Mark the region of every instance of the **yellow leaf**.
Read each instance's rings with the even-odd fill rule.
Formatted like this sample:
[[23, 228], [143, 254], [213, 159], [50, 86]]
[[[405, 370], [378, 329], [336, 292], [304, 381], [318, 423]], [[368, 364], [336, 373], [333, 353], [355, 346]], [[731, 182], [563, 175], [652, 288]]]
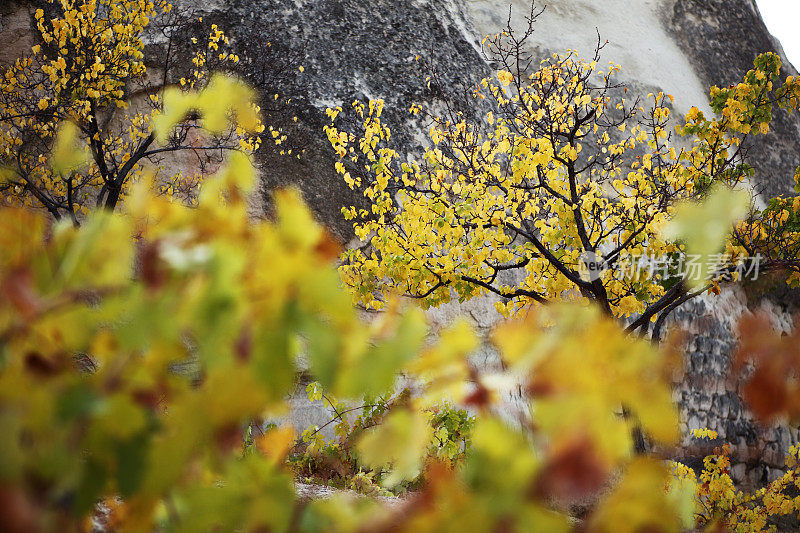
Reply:
[[398, 409], [391, 412], [381, 425], [370, 429], [359, 439], [357, 446], [359, 455], [365, 463], [374, 467], [382, 467], [391, 466], [391, 474], [383, 481], [386, 486], [394, 486], [404, 480], [413, 480], [420, 472], [424, 454], [432, 435], [425, 416], [421, 413], [407, 409]]
[[497, 73], [497, 77], [500, 82], [505, 86], [509, 85], [513, 81], [514, 77], [510, 72], [505, 70], [502, 70]]
[[271, 429], [255, 439], [255, 443], [260, 452], [264, 454], [272, 464], [277, 465], [283, 461], [290, 451], [296, 439], [296, 434], [294, 428], [290, 426], [284, 426]]
[[66, 175], [81, 168], [89, 162], [89, 157], [87, 153], [79, 147], [79, 129], [73, 122], [66, 121], [61, 123], [57, 135], [50, 161], [53, 170], [62, 175]]
[[665, 533], [677, 533], [683, 530], [682, 507], [674, 497], [669, 496], [665, 489], [669, 480], [669, 473], [664, 465], [652, 459], [638, 458], [628, 467], [622, 480], [606, 500], [602, 502], [597, 510], [588, 521], [588, 531], [595, 533], [605, 532], [612, 533], [634, 533], [647, 530], [659, 531]]

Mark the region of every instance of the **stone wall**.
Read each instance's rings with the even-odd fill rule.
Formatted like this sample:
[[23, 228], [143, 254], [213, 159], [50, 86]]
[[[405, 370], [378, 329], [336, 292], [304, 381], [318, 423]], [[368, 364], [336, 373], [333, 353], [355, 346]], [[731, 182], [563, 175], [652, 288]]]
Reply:
[[700, 467], [702, 456], [709, 452], [709, 446], [702, 447], [687, 434], [690, 429], [709, 428], [718, 432], [719, 440], [711, 445], [727, 442], [733, 446], [732, 465], [735, 478], [754, 485], [773, 480], [782, 473], [786, 453], [791, 445], [799, 442], [798, 427], [781, 424], [761, 426], [747, 409], [737, 392], [739, 383], [738, 376], [732, 376], [730, 371], [731, 357], [737, 346], [737, 322], [744, 313], [761, 312], [768, 316], [776, 332], [789, 332], [793, 325], [794, 306], [767, 297], [756, 303], [749, 302], [744, 290], [737, 286], [728, 288], [719, 296], [707, 295], [688, 302], [671, 316], [671, 325], [689, 333], [685, 361], [685, 377], [677, 386], [675, 394], [680, 407], [684, 440], [680, 456], [690, 465]]

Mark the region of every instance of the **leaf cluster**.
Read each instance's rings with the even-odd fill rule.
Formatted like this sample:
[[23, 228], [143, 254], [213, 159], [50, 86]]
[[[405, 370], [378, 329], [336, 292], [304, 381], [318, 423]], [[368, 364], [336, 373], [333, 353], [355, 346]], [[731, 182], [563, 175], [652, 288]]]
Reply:
[[[201, 128], [196, 113], [183, 116], [180, 126], [155, 139], [153, 119], [175, 100], [174, 93], [204, 87], [210, 82], [209, 67], [237, 63], [240, 58], [226, 50], [227, 37], [214, 25], [204, 46], [197, 46], [192, 74], [162, 97], [176, 63], [172, 37], [178, 28], [161, 24], [167, 43], [160, 74], [147, 69], [144, 58], [144, 37], [154, 20], [172, 18], [172, 5], [163, 0], [50, 0], [35, 13], [38, 42], [28, 54], [0, 72], [0, 165], [4, 167], [0, 189], [4, 204], [36, 206], [45, 209], [56, 219], [67, 218], [77, 225], [93, 207], [113, 209], [127, 192], [129, 184], [141, 178], [146, 168], [160, 172], [156, 185], [166, 196], [189, 202], [196, 197], [200, 177], [219, 166], [224, 152], [235, 150], [255, 151], [264, 128], [260, 121], [228, 125], [225, 106], [219, 106], [221, 117], [205, 111], [206, 120], [214, 120], [216, 127]], [[59, 126], [67, 121], [75, 124], [71, 134], [80, 147], [74, 159], [55, 166], [47, 154], [57, 155], [61, 147], [54, 145]], [[167, 156], [181, 151], [192, 155], [196, 161], [197, 173], [186, 167], [176, 172]], [[212, 63], [209, 53], [220, 57]]]
[[[581, 60], [570, 50], [535, 63], [527, 48], [537, 14], [532, 12], [527, 30], [519, 34], [510, 27], [482, 42], [487, 59], [499, 69], [496, 75], [473, 85], [473, 112], [465, 112], [446, 98], [433, 111], [414, 105], [410, 111], [429, 127], [429, 145], [419, 159], [404, 155], [391, 148], [391, 129], [381, 121], [383, 101], [355, 102], [346, 114], [341, 107], [329, 110], [328, 139], [340, 158], [335, 168], [352, 188], [361, 190], [372, 206], [368, 209], [343, 208], [362, 245], [343, 253], [342, 276], [359, 303], [379, 309], [387, 295], [400, 293], [419, 299], [428, 306], [490, 294], [499, 296], [498, 311], [509, 317], [532, 305], [573, 299], [594, 301], [607, 315], [630, 320], [630, 329], [646, 335], [654, 321], [656, 336], [669, 313], [688, 299], [734, 278], [739, 265], [762, 251], [765, 270], [796, 264], [793, 251], [789, 260], [779, 255], [798, 246], [788, 225], [789, 213], [757, 212], [746, 192], [726, 193], [720, 189], [744, 189], [753, 172], [745, 160], [750, 136], [768, 133], [774, 105], [792, 109], [798, 105], [798, 83], [792, 78], [778, 84], [780, 61], [773, 53], [759, 56], [741, 83], [727, 89], [711, 88], [711, 119], [694, 107], [676, 129], [685, 140], [673, 139], [672, 97], [662, 93], [648, 95], [649, 103], [626, 99], [628, 89], [616, 80], [621, 68], [613, 63], [604, 68], [599, 62], [603, 45], [599, 40], [593, 59]], [[695, 254], [706, 264], [711, 254], [722, 252], [718, 237], [731, 233], [731, 224], [741, 218], [750, 218], [735, 229], [722, 264], [698, 272], [654, 268], [651, 263], [674, 258], [683, 266]], [[682, 230], [669, 222], [692, 202], [696, 216], [679, 216], [688, 226]], [[728, 214], [724, 218], [699, 205], [713, 193], [716, 200], [702, 204]], [[695, 229], [702, 225], [709, 228], [707, 243]], [[592, 257], [599, 266], [596, 272], [586, 270]], [[427, 83], [441, 83], [434, 70]], [[475, 111], [489, 106], [483, 116]]]

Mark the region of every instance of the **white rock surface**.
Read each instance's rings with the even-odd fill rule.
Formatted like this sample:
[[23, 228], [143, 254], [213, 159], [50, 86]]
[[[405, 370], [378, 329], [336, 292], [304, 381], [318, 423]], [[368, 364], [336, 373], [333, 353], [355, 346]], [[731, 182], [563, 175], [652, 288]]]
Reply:
[[[555, 0], [551, 2], [537, 2], [545, 9], [537, 21], [533, 42], [551, 52], [576, 51], [580, 58], [592, 58], [598, 39], [598, 31], [602, 42], [609, 41], [603, 52], [601, 66], [611, 60], [622, 67], [621, 79], [636, 84], [644, 83], [654, 88], [659, 88], [677, 97], [675, 107], [684, 114], [694, 105], [707, 109], [707, 88], [696, 74], [694, 66], [663, 25], [664, 2], [659, 0]], [[479, 35], [495, 33], [507, 23], [508, 11], [501, 8], [496, 0], [464, 0]], [[521, 30], [526, 25], [523, 15], [529, 12], [530, 2], [526, 0], [515, 0], [511, 3], [514, 13], [512, 27]]]

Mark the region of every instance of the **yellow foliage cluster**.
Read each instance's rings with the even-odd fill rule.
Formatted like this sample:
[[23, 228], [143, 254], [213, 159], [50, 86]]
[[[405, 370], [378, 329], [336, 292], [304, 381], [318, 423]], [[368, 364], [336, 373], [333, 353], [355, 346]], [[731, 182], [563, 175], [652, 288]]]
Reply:
[[[712, 87], [710, 94], [711, 106], [718, 117], [709, 120], [695, 107], [687, 114], [685, 125], [679, 128], [680, 134], [695, 137], [697, 146], [688, 154], [686, 172], [693, 173], [700, 172], [702, 184], [707, 186], [710, 182], [701, 171], [707, 167], [726, 174], [738, 172], [750, 177], [754, 171], [745, 163], [733, 164], [742, 153], [742, 146], [749, 135], [768, 134], [775, 107], [791, 112], [800, 107], [800, 81], [791, 75], [780, 84], [781, 60], [775, 53], [765, 53], [755, 59], [754, 68], [745, 75], [741, 83], [726, 88]], [[800, 224], [800, 203], [794, 198], [771, 198], [766, 209], [752, 211], [747, 219], [736, 223], [725, 251], [731, 257], [750, 257], [761, 256], [762, 270], [785, 270], [790, 284], [796, 286], [800, 277]], [[800, 183], [800, 167], [794, 177], [795, 183]]]
[[[67, 217], [77, 224], [94, 207], [114, 208], [130, 183], [139, 179], [146, 165], [164, 171], [162, 158], [170, 152], [239, 149], [250, 151], [257, 149], [263, 126], [259, 124], [235, 124], [230, 132], [209, 128], [214, 135], [210, 141], [194, 138], [187, 128], [154, 144], [152, 119], [163, 109], [162, 88], [148, 73], [144, 61], [143, 33], [156, 17], [166, 17], [173, 9], [166, 0], [49, 0], [46, 9], [37, 9], [35, 16], [40, 42], [32, 48], [32, 55], [21, 58], [3, 72], [0, 78], [0, 165], [5, 167], [0, 187], [3, 202], [8, 205], [28, 205], [46, 208], [55, 218]], [[84, 154], [69, 166], [55, 168], [46, 157], [53, 147], [57, 127], [66, 120], [76, 124], [74, 136]], [[167, 172], [155, 182], [163, 194], [185, 201], [195, 198], [200, 177], [190, 170], [188, 177], [181, 172]], [[197, 52], [196, 61], [212, 51], [231, 64], [238, 62], [238, 57], [220, 48], [228, 41], [215, 25], [211, 30], [207, 46]], [[210, 79], [205, 60], [198, 62], [188, 85], [182, 79], [184, 91], [205, 86]]]
[[[76, 211], [86, 213], [90, 207], [88, 198], [80, 196], [78, 190], [103, 187], [101, 175], [91, 170], [54, 174], [45, 160], [46, 149], [30, 154], [25, 145], [31, 136], [43, 143], [52, 142], [57, 124], [62, 120], [71, 120], [84, 126], [81, 136], [88, 136], [92, 142], [84, 147], [87, 156], [94, 150], [108, 151], [120, 158], [131, 152], [136, 143], [147, 135], [149, 117], [139, 113], [130, 116], [125, 132], [127, 139], [117, 136], [107, 139], [97, 125], [98, 109], [106, 107], [126, 107], [126, 81], [144, 74], [141, 33], [158, 10], [169, 10], [168, 4], [130, 0], [123, 2], [104, 0], [52, 0], [63, 13], [61, 18], [47, 18], [41, 8], [34, 14], [43, 44], [33, 46], [33, 56], [19, 59], [16, 64], [6, 70], [0, 83], [0, 115], [2, 122], [0, 129], [0, 156], [5, 163], [14, 162], [19, 171], [13, 187], [6, 190], [6, 202], [39, 205], [72, 203]], [[71, 209], [65, 209], [52, 209], [60, 214]]]
[[[46, 47], [52, 47], [58, 51], [54, 58], [48, 57], [41, 69], [53, 85], [53, 99], [79, 100], [85, 115], [90, 113], [91, 99], [101, 106], [112, 105], [125, 106], [125, 82], [131, 77], [141, 76], [145, 70], [141, 33], [158, 12], [169, 12], [171, 5], [162, 0], [125, 0], [121, 1], [103, 0], [57, 0], [63, 12], [63, 18], [46, 19], [43, 9], [38, 9], [35, 14], [38, 29]], [[48, 100], [44, 100], [43, 109], [52, 104]], [[39, 45], [33, 51], [38, 56], [41, 52]]]
[[[610, 96], [592, 94], [585, 85], [597, 66], [580, 62], [570, 56], [556, 56], [523, 82], [520, 93], [508, 97], [503, 88], [511, 73], [499, 73], [500, 84], [490, 79], [483, 80], [478, 96], [488, 92], [500, 105], [522, 110], [511, 119], [488, 113], [487, 120], [495, 130], [485, 134], [463, 120], [452, 125], [446, 117], [436, 117], [429, 134], [434, 147], [426, 151], [423, 163], [401, 164], [401, 173], [395, 173], [393, 162], [399, 157], [395, 151], [377, 146], [390, 138], [390, 130], [380, 122], [381, 102], [355, 106], [356, 113], [364, 119], [364, 134], [358, 141], [330, 126], [328, 136], [338, 153], [354, 162], [363, 159], [368, 171], [376, 173], [364, 191], [373, 204], [372, 213], [345, 210], [347, 218], [360, 218], [355, 227], [357, 236], [372, 243], [377, 252], [369, 257], [359, 249], [348, 254], [343, 276], [348, 284], [358, 288], [361, 301], [377, 305], [371, 297], [375, 288], [371, 280], [392, 280], [408, 293], [425, 296], [431, 306], [449, 300], [451, 286], [462, 299], [485, 291], [497, 278], [498, 270], [515, 266], [524, 269], [525, 279], [517, 286], [499, 284], [499, 293], [519, 296], [500, 311], [510, 313], [532, 300], [574, 299], [583, 247], [594, 249], [626, 243], [625, 256], [647, 250], [654, 254], [674, 251], [657, 233], [669, 213], [656, 211], [658, 199], [645, 165], [626, 174], [618, 167], [592, 169], [592, 179], [577, 172], [578, 154], [585, 150], [580, 138], [599, 130], [598, 122], [581, 124], [580, 119], [600, 120], [609, 112]], [[641, 302], [634, 295], [647, 293], [645, 300], [660, 296], [663, 289], [651, 279], [629, 280], [610, 269], [603, 273], [610, 306], [616, 315], [641, 311]], [[649, 139], [644, 131], [636, 128], [629, 137], [616, 141], [604, 130], [588, 159], [605, 162], [607, 154], [620, 154]], [[360, 185], [340, 163], [337, 168], [352, 187]], [[619, 192], [618, 202], [608, 199], [606, 183]], [[549, 135], [539, 135], [538, 126], [545, 120], [551, 127]], [[686, 187], [672, 175], [674, 188]], [[543, 96], [544, 87], [556, 89]]]
[[[649, 95], [651, 105], [633, 107], [612, 79], [621, 69], [611, 62], [603, 71], [597, 61], [578, 60], [572, 51], [546, 59], [531, 73], [523, 71], [524, 58], [511, 55], [515, 37], [510, 30], [489, 40], [492, 57], [504, 67], [495, 77], [483, 79], [474, 89], [474, 110], [488, 101], [490, 109], [477, 119], [445, 101], [445, 112], [432, 113], [413, 105], [411, 113], [430, 122], [430, 145], [418, 161], [390, 149], [391, 131], [381, 120], [383, 101], [354, 102], [351, 111], [360, 125], [355, 132], [336, 127], [343, 108], [329, 109], [328, 139], [340, 158], [335, 168], [351, 188], [362, 191], [371, 204], [367, 209], [343, 208], [363, 246], [345, 252], [341, 275], [361, 304], [378, 308], [389, 294], [401, 293], [422, 299], [425, 305], [436, 306], [457, 296], [461, 301], [490, 292], [502, 297], [497, 309], [507, 317], [534, 303], [590, 299], [615, 318], [639, 315], [631, 327], [644, 330], [694, 291], [701, 292], [721, 279], [728, 279], [752, 249], [730, 243], [726, 264], [704, 269], [696, 280], [678, 268], [689, 255], [699, 254], [706, 263], [709, 255], [722, 250], [718, 240], [731, 232], [731, 223], [746, 215], [751, 201], [748, 194], [719, 192], [707, 206], [690, 208], [698, 215], [681, 217], [687, 227], [667, 226], [679, 204], [704, 200], [711, 189], [743, 187], [752, 171], [741, 159], [742, 139], [768, 130], [773, 102], [796, 107], [800, 84], [790, 78], [782, 88], [774, 86], [781, 61], [773, 54], [762, 55], [739, 86], [711, 90], [712, 106], [719, 116], [709, 119], [694, 107], [677, 131], [695, 141], [687, 147], [674, 144], [669, 131], [672, 97], [662, 93]], [[703, 243], [696, 224], [715, 226]], [[587, 277], [586, 258], [595, 258], [600, 268]], [[669, 271], [651, 264], [671, 260]]]
[[[707, 456], [703, 459], [703, 468], [699, 476], [691, 469], [680, 463], [672, 462], [671, 465], [675, 479], [673, 483], [688, 483], [695, 488], [695, 522], [697, 527], [712, 529], [720, 526], [731, 532], [740, 533], [772, 532], [779, 531], [774, 522], [777, 517], [788, 517], [797, 518], [800, 510], [800, 497], [793, 495], [800, 487], [800, 472], [798, 468], [799, 445], [792, 446], [785, 462], [786, 472], [777, 479], [766, 486], [749, 493], [737, 488], [730, 476], [730, 444], [725, 444], [716, 448], [714, 454]], [[692, 430], [693, 438], [715, 440], [718, 433], [707, 429]]]

